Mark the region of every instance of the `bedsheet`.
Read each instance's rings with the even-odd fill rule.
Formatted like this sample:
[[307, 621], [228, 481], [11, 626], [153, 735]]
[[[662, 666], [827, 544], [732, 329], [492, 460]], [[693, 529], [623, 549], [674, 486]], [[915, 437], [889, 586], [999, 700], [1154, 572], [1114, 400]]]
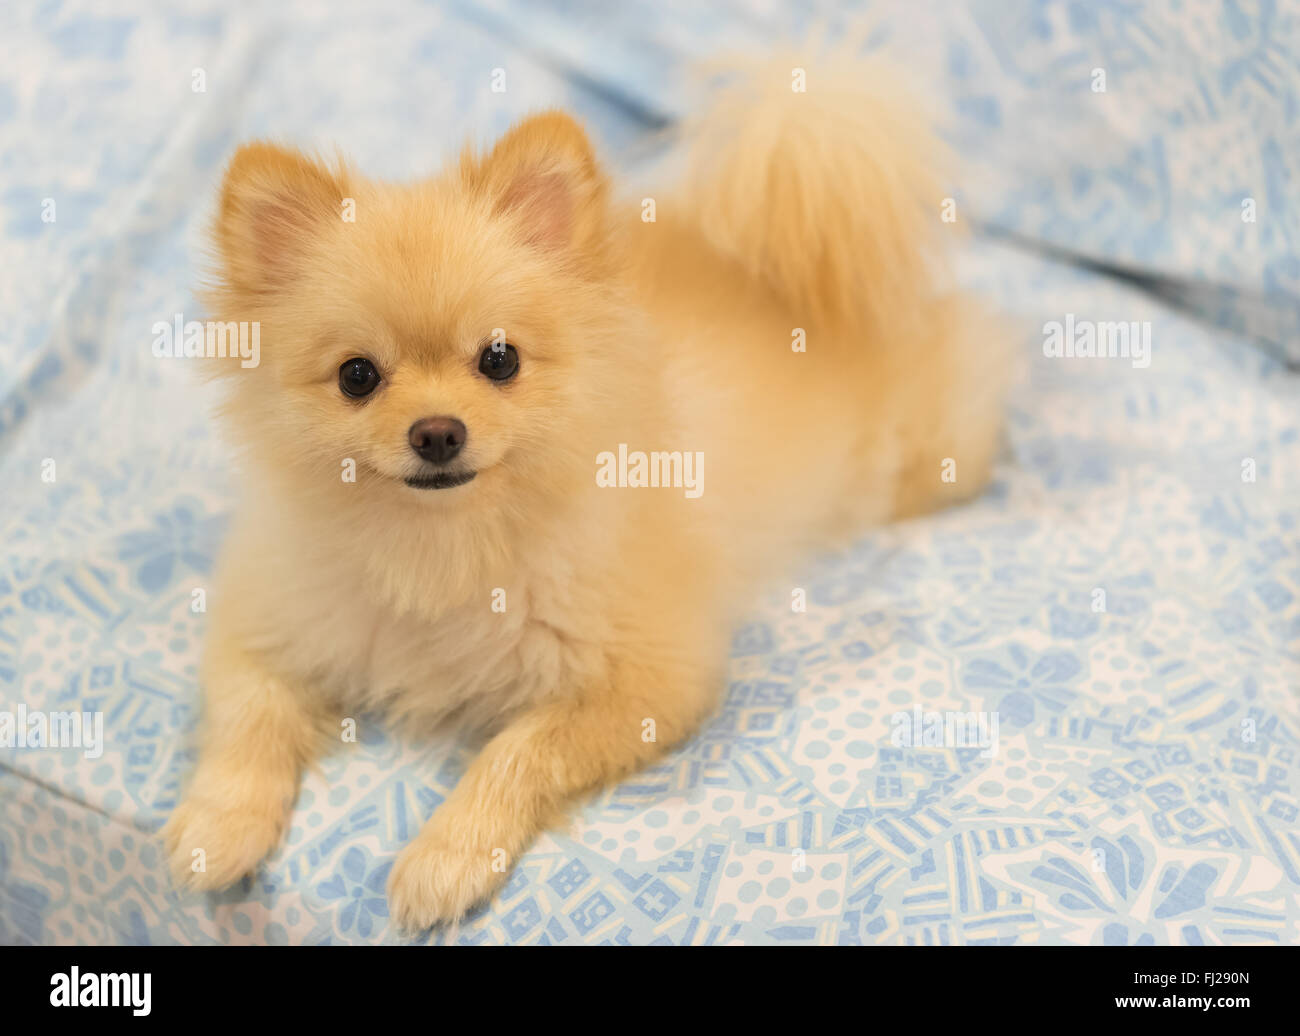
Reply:
[[[1090, 205], [1122, 205], [1120, 195], [1061, 200], [1062, 222], [973, 193], [976, 232], [958, 255], [958, 278], [1018, 319], [1021, 365], [1011, 400], [1006, 447], [990, 490], [967, 507], [871, 532], [848, 553], [807, 564], [796, 586], [773, 586], [736, 630], [721, 710], [687, 746], [581, 807], [571, 828], [542, 837], [497, 896], [458, 928], [420, 941], [473, 943], [1180, 944], [1300, 943], [1300, 387], [1279, 353], [1222, 312], [1247, 298], [1288, 305], [1296, 261], [1283, 212], [1256, 254], [1180, 225], [1156, 252], [1136, 252], [1119, 219], [1079, 251], [1178, 281], [1186, 294], [1207, 278], [1236, 293], [1232, 306], [1196, 307], [1032, 246], [1082, 241]], [[344, 146], [366, 171], [398, 177], [430, 170], [469, 134], [485, 140], [527, 110], [558, 103], [584, 116], [614, 166], [688, 104], [680, 70], [708, 32], [747, 46], [808, 22], [760, 3], [674, 9], [666, 22], [574, 3], [527, 16], [508, 4], [293, 6], [277, 12], [194, 3], [154, 15], [144, 4], [9, 6], [0, 69], [0, 295], [7, 330], [0, 341], [0, 718], [77, 711], [102, 716], [102, 739], [78, 748], [0, 747], [0, 943], [356, 943], [393, 941], [383, 890], [395, 854], [455, 784], [469, 753], [457, 742], [411, 743], [376, 720], [305, 778], [285, 843], [258, 873], [224, 894], [178, 896], [169, 885], [157, 836], [194, 761], [203, 594], [233, 501], [234, 462], [187, 364], [152, 356], [153, 323], [191, 312], [202, 229], [223, 158], [238, 141], [261, 134]], [[1065, 320], [1130, 323], [1149, 345], [1148, 362], [1045, 356], [1043, 327]], [[965, 43], [962, 76], [1017, 25], [1075, 30], [1068, 5], [1041, 2], [1010, 27], [994, 7], [974, 3], [940, 30]], [[1289, 178], [1300, 160], [1282, 123], [1269, 159]], [[1168, 216], [1158, 204], [1132, 209], [1151, 225]], [[1268, 4], [1241, 29], [1243, 40], [1270, 19]], [[984, 741], [951, 736], [971, 716]], [[1213, 20], [1237, 5], [1190, 5]]]

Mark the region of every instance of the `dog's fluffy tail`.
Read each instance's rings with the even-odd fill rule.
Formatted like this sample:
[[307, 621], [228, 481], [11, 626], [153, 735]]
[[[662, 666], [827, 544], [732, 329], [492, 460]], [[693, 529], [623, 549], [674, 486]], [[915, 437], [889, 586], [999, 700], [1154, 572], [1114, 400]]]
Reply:
[[730, 63], [722, 69], [724, 83], [710, 103], [684, 125], [687, 163], [685, 193], [691, 216], [714, 249], [731, 258], [808, 319], [839, 327], [897, 317], [925, 306], [923, 293], [933, 288], [936, 248], [944, 201], [935, 179], [945, 160], [926, 123], [900, 96], [899, 77], [880, 63], [844, 56], [803, 63], [793, 58]]

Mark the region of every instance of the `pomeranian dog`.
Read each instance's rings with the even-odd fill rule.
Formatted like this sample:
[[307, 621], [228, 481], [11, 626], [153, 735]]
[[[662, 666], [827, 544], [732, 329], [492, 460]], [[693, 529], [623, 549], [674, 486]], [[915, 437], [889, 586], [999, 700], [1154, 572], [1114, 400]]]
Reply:
[[226, 171], [214, 228], [217, 275], [206, 300], [216, 320], [260, 322], [260, 366], [210, 360], [225, 388], [221, 423], [243, 447], [245, 492], [219, 566], [201, 679], [205, 702], [200, 758], [184, 798], [164, 829], [170, 864], [179, 887], [213, 890], [235, 883], [279, 844], [305, 767], [339, 740], [345, 718], [376, 709], [411, 731], [451, 723], [483, 734], [481, 752], [390, 870], [389, 915], [407, 931], [458, 920], [492, 894], [541, 830], [560, 822], [575, 800], [651, 762], [698, 729], [725, 689], [730, 629], [760, 591], [810, 552], [838, 548], [875, 523], [924, 512], [975, 493], [987, 482], [999, 443], [1003, 356], [980, 309], [946, 287], [939, 258], [947, 225], [923, 125], [862, 65], [824, 66], [798, 91], [787, 64], [763, 64], [724, 89], [687, 129], [677, 186], [656, 197], [617, 201], [581, 127], [555, 111], [522, 120], [483, 155], [472, 150], [432, 179], [394, 186], [265, 142], [241, 147]]

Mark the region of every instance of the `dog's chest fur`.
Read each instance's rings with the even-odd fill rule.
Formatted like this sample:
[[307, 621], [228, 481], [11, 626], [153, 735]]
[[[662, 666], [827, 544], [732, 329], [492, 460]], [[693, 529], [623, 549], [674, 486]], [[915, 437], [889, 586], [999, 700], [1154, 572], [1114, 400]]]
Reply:
[[395, 542], [371, 556], [325, 552], [304, 559], [300, 545], [288, 541], [279, 557], [284, 579], [271, 572], [259, 572], [260, 600], [271, 607], [255, 625], [266, 635], [262, 646], [280, 670], [344, 713], [383, 711], [395, 722], [423, 728], [448, 719], [474, 727], [486, 726], [514, 709], [555, 693], [574, 690], [599, 673], [603, 658], [597, 588], [556, 549], [511, 565], [504, 578], [472, 566], [451, 573], [438, 558]]

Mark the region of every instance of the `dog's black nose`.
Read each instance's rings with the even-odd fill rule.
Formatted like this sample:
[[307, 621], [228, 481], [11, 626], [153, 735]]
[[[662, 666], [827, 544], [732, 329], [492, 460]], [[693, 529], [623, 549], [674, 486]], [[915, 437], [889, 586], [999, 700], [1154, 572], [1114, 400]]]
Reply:
[[408, 435], [411, 448], [425, 460], [436, 463], [446, 463], [457, 455], [465, 443], [467, 436], [466, 426], [459, 419], [448, 417], [433, 417], [419, 420], [410, 427]]

